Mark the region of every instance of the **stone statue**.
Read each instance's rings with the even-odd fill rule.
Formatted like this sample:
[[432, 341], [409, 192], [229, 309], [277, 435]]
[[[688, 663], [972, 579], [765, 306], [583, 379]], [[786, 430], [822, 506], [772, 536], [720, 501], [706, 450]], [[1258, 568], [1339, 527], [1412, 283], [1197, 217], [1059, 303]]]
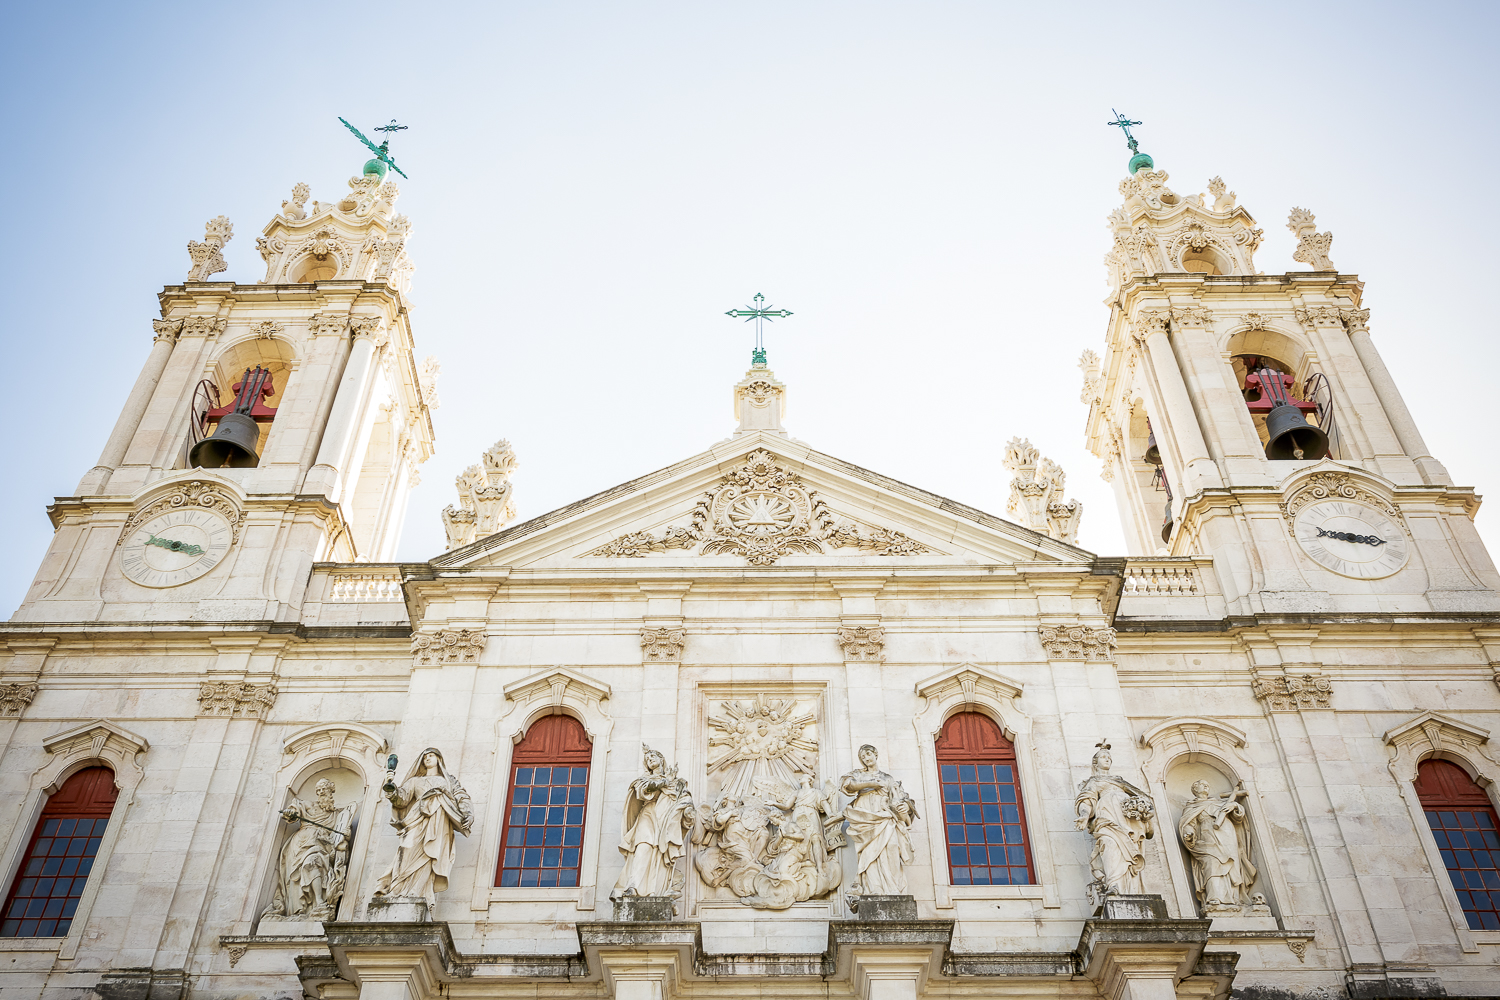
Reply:
[[1153, 819], [1154, 807], [1147, 794], [1122, 778], [1108, 773], [1112, 763], [1109, 743], [1101, 741], [1092, 760], [1092, 775], [1080, 783], [1075, 802], [1076, 828], [1093, 834], [1094, 845], [1090, 860], [1091, 874], [1090, 893], [1097, 903], [1106, 895], [1137, 895], [1145, 893], [1139, 873], [1144, 865], [1143, 843], [1154, 835]]
[[877, 768], [878, 753], [872, 745], [862, 745], [859, 750], [859, 759], [864, 768], [844, 775], [839, 783], [842, 791], [855, 799], [843, 809], [849, 835], [858, 853], [857, 875], [849, 890], [855, 896], [874, 895], [909, 896], [903, 865], [913, 862], [914, 853], [909, 831], [912, 823], [918, 816], [913, 799], [907, 794], [899, 781]]
[[652, 897], [674, 897], [681, 893], [683, 876], [676, 871], [676, 864], [685, 852], [685, 838], [696, 817], [693, 801], [684, 780], [679, 778], [675, 766], [669, 768], [662, 753], [643, 745], [645, 773], [631, 783], [626, 799], [622, 839], [619, 850], [625, 857], [624, 867], [610, 897], [614, 899], [631, 896]]
[[335, 805], [335, 783], [324, 777], [315, 784], [313, 803], [294, 798], [282, 813], [283, 820], [300, 825], [288, 838], [278, 856], [275, 891], [272, 903], [262, 914], [262, 921], [318, 921], [333, 920], [344, 891], [357, 802], [341, 807]]
[[471, 798], [458, 780], [446, 771], [441, 752], [431, 747], [424, 750], [400, 787], [394, 785], [394, 771], [389, 771], [383, 791], [392, 804], [393, 824], [399, 835], [398, 852], [390, 869], [379, 878], [373, 896], [377, 898], [423, 898], [431, 908], [435, 903], [435, 893], [446, 890], [455, 855], [455, 833], [469, 834], [473, 817]]
[[1239, 911], [1249, 899], [1258, 872], [1250, 860], [1250, 843], [1247, 814], [1244, 802], [1249, 796], [1241, 781], [1234, 790], [1215, 797], [1210, 796], [1210, 784], [1200, 779], [1190, 787], [1194, 797], [1185, 806], [1178, 825], [1180, 838], [1192, 857], [1194, 881], [1198, 898], [1206, 912], [1225, 908]]
[[724, 795], [701, 818], [692, 840], [701, 847], [694, 860], [699, 875], [710, 887], [726, 887], [745, 904], [758, 908], [780, 909], [829, 893], [840, 885], [843, 871], [832, 851], [844, 843], [836, 828], [843, 817], [837, 811], [833, 788], [819, 788], [812, 774], [795, 775], [793, 785], [778, 779], [756, 779], [752, 795], [741, 797]]

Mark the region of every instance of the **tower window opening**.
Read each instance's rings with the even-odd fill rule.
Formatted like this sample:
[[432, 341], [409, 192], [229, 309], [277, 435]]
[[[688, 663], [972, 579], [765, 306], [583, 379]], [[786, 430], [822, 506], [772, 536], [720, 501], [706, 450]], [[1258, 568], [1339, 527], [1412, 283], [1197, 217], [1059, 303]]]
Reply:
[[[1306, 390], [1297, 386], [1294, 373], [1283, 362], [1261, 355], [1238, 355], [1231, 360], [1239, 386], [1268, 459], [1277, 460], [1316, 460], [1329, 455], [1329, 434], [1316, 420], [1319, 405], [1304, 396]], [[1331, 416], [1331, 392], [1327, 413]]]
[[1430, 758], [1420, 764], [1415, 788], [1450, 880], [1471, 929], [1500, 930], [1500, 820], [1486, 793], [1458, 766], [1448, 761]]

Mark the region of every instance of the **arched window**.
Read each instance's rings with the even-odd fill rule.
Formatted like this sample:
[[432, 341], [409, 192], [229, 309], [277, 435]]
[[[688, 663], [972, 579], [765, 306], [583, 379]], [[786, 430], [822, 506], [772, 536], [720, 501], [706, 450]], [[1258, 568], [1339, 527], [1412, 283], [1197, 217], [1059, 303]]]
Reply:
[[500, 887], [578, 887], [592, 745], [581, 723], [570, 716], [558, 714], [537, 719], [514, 750], [508, 802], [496, 882]]
[[72, 775], [45, 804], [6, 901], [0, 924], [0, 937], [54, 937], [67, 936], [117, 796], [112, 770], [103, 766], [86, 768]]
[[1025, 817], [1014, 749], [995, 722], [983, 714], [970, 712], [955, 715], [946, 721], [936, 743], [936, 757], [940, 773], [951, 885], [1034, 884], [1034, 872], [1026, 832]]
[[1415, 787], [1437, 845], [1471, 929], [1500, 930], [1500, 822], [1487, 794], [1458, 766], [1448, 761], [1429, 759], [1420, 764]]

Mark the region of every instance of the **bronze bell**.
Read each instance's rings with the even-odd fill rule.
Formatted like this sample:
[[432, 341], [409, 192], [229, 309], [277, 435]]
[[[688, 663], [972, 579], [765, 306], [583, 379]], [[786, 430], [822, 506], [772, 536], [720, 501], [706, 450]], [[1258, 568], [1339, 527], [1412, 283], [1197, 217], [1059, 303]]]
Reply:
[[1327, 456], [1329, 449], [1329, 439], [1322, 429], [1308, 422], [1297, 406], [1284, 402], [1272, 407], [1266, 417], [1266, 427], [1268, 438], [1265, 450], [1266, 457], [1271, 460], [1316, 460]]
[[222, 416], [213, 434], [194, 445], [189, 453], [189, 462], [192, 467], [215, 468], [250, 468], [258, 465], [259, 457], [256, 451], [259, 435], [259, 425], [248, 414], [233, 412]]
[[1150, 465], [1160, 466], [1162, 462], [1160, 451], [1155, 438], [1154, 431], [1148, 431], [1148, 437], [1143, 458], [1146, 463]]

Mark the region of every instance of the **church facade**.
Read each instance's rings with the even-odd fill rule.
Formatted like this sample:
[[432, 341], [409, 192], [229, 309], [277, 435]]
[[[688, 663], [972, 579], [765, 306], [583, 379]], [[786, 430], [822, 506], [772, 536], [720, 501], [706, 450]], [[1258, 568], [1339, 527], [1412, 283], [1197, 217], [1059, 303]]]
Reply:
[[1019, 438], [1002, 459], [1015, 476], [1005, 519], [815, 451], [785, 429], [788, 394], [760, 352], [732, 391], [735, 431], [700, 454], [559, 510], [516, 524], [511, 445], [500, 440], [458, 479], [444, 553], [424, 563], [391, 562], [411, 485], [432, 449], [437, 363], [419, 360], [407, 302], [410, 228], [379, 160], [327, 204], [300, 184], [258, 239], [267, 274], [257, 285], [213, 281], [234, 228], [221, 216], [191, 245], [188, 280], [164, 290], [149, 357], [95, 468], [48, 509], [55, 537], [24, 603], [2, 630], [0, 990], [7, 1000], [310, 997], [319, 1000], [748, 997], [1354, 998], [1500, 995], [1500, 748], [1500, 577], [1472, 525], [1479, 501], [1430, 454], [1372, 340], [1360, 280], [1337, 269], [1311, 212], [1291, 211], [1303, 272], [1260, 274], [1252, 258], [1263, 231], [1216, 177], [1205, 195], [1178, 195], [1146, 155], [1133, 158], [1112, 227], [1110, 323], [1081, 361], [1088, 440], [1113, 488], [1132, 554], [1101, 557], [1076, 546], [1081, 505], [1066, 498], [1063, 471]]

